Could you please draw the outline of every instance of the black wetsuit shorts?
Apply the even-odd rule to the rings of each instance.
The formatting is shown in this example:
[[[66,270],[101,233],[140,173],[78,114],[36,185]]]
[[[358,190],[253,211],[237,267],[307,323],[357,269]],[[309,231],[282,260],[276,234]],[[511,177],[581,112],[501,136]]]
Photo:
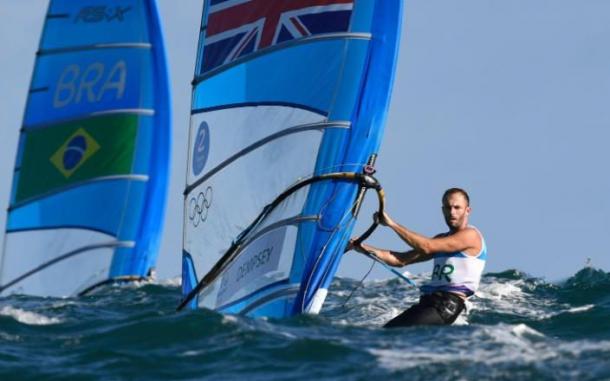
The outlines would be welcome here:
[[[419,303],[412,306],[408,309],[388,322],[384,327],[388,328],[393,327],[401,327],[417,325],[447,325],[453,323],[465,307],[463,299],[453,293],[438,291],[430,294],[425,294],[420,297]]]

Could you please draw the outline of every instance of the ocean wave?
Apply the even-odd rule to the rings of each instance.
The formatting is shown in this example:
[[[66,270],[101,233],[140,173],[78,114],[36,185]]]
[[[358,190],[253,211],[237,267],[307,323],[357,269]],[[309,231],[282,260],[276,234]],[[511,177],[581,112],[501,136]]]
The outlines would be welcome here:
[[[455,328],[448,332],[438,327],[430,327],[424,334],[429,344],[410,348],[384,349],[373,348],[369,351],[375,355],[383,366],[393,370],[465,361],[488,364],[513,363],[527,363],[541,361],[547,356],[539,354],[535,344],[541,342],[546,338],[543,334],[524,324],[499,324],[492,326],[483,326]],[[410,329],[412,334],[415,329]]]
[[[181,276],[175,276],[177,277],[154,280],[154,283],[163,286],[176,288],[177,287],[181,287],[181,283],[182,281]]]
[[[48,325],[59,324],[63,322],[61,319],[54,317],[48,317],[44,315],[37,313],[10,306],[5,306],[0,309],[0,315],[14,318],[14,319],[23,324],[32,325]]]
[[[310,378],[340,380],[387,378],[418,380],[443,379],[570,379],[589,380],[610,378],[610,331],[606,322],[608,311],[601,296],[587,303],[583,288],[603,291],[605,278],[579,273],[572,282],[553,283],[513,270],[484,276],[478,294],[466,303],[468,311],[453,326],[382,329],[383,324],[418,300],[419,290],[397,279],[365,282],[338,278],[332,283],[327,301],[319,316],[303,315],[285,319],[253,319],[243,316],[225,315],[204,309],[174,313],[181,296],[177,278],[132,286],[111,287],[107,291],[80,298],[62,299],[7,296],[0,305],[0,319],[4,321],[0,330],[0,377],[4,379],[44,362],[48,372],[31,378],[65,378],[67,370],[77,369],[93,379],[179,379],[306,379]],[[424,282],[428,274],[413,275],[418,283]],[[171,373],[177,365],[181,374]]]
[[[595,341],[589,340],[563,341],[552,338],[525,324],[502,324],[488,326],[420,329],[420,345],[398,346],[391,348],[381,345],[368,349],[381,367],[395,375],[408,376],[412,379],[472,379],[476,378],[491,379],[599,379],[607,377],[610,371],[610,365],[603,360],[610,354],[610,341]],[[414,345],[414,330],[402,334],[400,339]]]
[[[602,270],[591,267],[585,267],[579,271],[573,276],[560,284],[565,289],[569,289],[579,291],[601,288],[608,290],[610,290],[610,273],[607,273]]]

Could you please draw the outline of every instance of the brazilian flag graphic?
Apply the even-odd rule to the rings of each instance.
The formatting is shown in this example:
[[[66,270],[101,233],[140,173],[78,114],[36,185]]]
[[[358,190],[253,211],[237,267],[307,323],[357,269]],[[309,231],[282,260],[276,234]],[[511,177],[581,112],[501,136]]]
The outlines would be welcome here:
[[[100,177],[129,174],[132,168],[138,121],[138,117],[133,115],[103,116],[26,131],[25,142],[15,202],[18,202],[59,190],[63,188]]]
[[[50,160],[61,173],[67,178],[68,178],[83,164],[93,155],[98,151],[100,147],[96,140],[91,137],[83,128],[79,128],[51,157]]]

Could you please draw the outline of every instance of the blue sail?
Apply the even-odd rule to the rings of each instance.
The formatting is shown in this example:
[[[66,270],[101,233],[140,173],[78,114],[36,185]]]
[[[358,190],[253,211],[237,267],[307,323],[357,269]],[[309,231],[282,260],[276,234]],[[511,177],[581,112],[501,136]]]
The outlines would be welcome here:
[[[193,89],[187,177],[185,195],[183,262],[183,306],[201,307],[254,316],[284,317],[305,312],[316,313],[321,308],[355,221],[355,203],[362,186],[352,174],[360,173],[380,147],[394,76],[402,11],[401,0],[303,0],[297,1],[253,0],[247,1],[207,0],[204,6]]]
[[[121,0],[100,2],[96,0],[50,0],[37,55],[20,136],[8,213],[4,249],[0,264],[0,291],[4,293],[21,293],[45,296],[66,296],[82,294],[102,284],[118,280],[143,279],[155,266],[164,214],[169,162],[170,120],[168,77],[157,8],[154,0]]]

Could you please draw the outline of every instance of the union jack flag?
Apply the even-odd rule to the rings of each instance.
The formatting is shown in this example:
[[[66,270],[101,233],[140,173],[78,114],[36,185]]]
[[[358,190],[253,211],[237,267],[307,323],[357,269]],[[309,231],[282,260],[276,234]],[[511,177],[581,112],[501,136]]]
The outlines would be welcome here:
[[[304,37],[322,34],[348,31],[354,0],[210,0],[205,34],[201,74],[257,51],[283,42]]]

